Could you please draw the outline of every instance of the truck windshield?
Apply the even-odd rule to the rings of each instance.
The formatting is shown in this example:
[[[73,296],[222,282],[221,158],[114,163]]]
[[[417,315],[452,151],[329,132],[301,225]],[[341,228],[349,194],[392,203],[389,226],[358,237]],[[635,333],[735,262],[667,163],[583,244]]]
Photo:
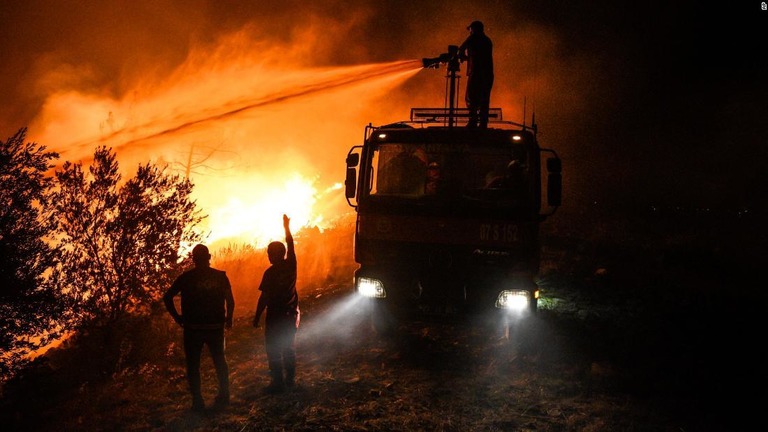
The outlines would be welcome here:
[[[408,144],[385,143],[378,146],[372,154],[371,167],[370,192],[371,196],[390,196],[414,199],[432,197],[450,199],[458,197],[465,199],[499,202],[500,200],[519,201],[525,200],[530,192],[530,179],[528,155],[519,148],[513,148],[508,145],[488,147],[472,145]]]

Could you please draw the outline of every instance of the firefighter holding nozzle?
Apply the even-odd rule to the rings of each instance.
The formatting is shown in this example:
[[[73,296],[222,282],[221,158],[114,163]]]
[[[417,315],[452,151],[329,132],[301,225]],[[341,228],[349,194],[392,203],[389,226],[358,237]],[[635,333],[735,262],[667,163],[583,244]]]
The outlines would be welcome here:
[[[484,24],[480,21],[474,21],[466,28],[470,33],[466,40],[459,46],[458,52],[459,60],[467,62],[467,84],[465,94],[465,100],[469,113],[468,128],[487,128],[490,102],[490,95],[494,79],[492,51],[493,47],[492,40],[484,33]]]

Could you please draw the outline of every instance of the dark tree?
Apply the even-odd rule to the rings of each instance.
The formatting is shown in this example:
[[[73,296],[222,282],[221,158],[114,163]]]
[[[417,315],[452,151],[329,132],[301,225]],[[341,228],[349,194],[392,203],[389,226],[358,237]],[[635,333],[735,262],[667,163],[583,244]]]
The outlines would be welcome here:
[[[134,177],[122,184],[115,155],[110,148],[101,147],[95,151],[93,163],[89,169],[90,176],[85,174],[80,163],[66,162],[56,176],[59,188],[54,195],[55,210],[61,236],[62,262],[58,272],[62,289],[72,301],[75,324],[93,323],[106,324],[120,320],[127,312],[143,313],[157,300],[178,272],[180,263],[179,251],[182,247],[199,241],[200,237],[193,229],[203,219],[190,197],[193,187],[192,182],[177,176],[166,175],[163,170],[151,164],[140,165]]]
[[[50,214],[49,198],[53,178],[44,174],[53,167],[51,162],[58,158],[58,153],[45,151],[47,147],[25,141],[27,129],[23,128],[5,142],[0,141],[0,353],[0,375],[6,377],[25,362],[25,358],[29,353],[47,342],[49,338],[55,336],[56,319],[60,314],[62,305],[58,300],[48,277],[55,263],[56,251],[52,244],[52,234],[56,225]]]

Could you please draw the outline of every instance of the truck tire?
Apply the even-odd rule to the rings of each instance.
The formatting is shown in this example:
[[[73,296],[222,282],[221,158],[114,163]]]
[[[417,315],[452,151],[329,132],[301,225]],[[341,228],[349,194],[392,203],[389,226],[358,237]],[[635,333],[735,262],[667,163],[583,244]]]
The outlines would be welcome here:
[[[377,304],[378,307],[374,307],[371,313],[371,327],[376,334],[380,336],[389,336],[393,335],[397,327],[396,319],[383,307]]]

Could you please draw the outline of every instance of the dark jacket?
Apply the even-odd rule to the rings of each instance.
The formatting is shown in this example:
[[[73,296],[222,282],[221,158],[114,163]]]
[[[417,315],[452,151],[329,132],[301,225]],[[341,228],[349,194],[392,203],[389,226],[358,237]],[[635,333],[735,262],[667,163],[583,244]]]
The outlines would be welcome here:
[[[467,64],[467,68],[466,72],[467,76],[477,79],[493,81],[494,72],[493,71],[493,45],[491,40],[485,33],[477,32],[470,35],[462,44],[459,48],[459,55],[462,60],[466,60]]]
[[[187,329],[206,329],[223,328],[227,319],[231,319],[234,308],[234,300],[229,279],[224,271],[219,270],[209,267],[196,267],[181,274],[174,282],[163,297],[165,305],[171,315],[178,321]],[[177,312],[172,298],[180,293],[181,297],[181,316]]]

